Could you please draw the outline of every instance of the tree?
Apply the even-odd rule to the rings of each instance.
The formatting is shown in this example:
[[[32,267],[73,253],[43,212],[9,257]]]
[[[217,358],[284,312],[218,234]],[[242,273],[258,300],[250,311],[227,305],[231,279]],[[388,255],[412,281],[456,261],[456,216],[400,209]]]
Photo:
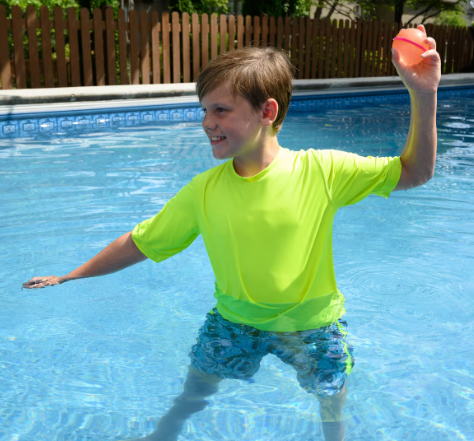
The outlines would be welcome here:
[[[185,12],[190,13],[188,14],[195,13],[201,14],[203,13],[212,14],[210,13],[225,14],[228,12],[228,0],[169,0],[169,7],[170,11]]]
[[[393,12],[394,21],[398,23],[402,23],[402,17],[409,11],[416,11],[415,13],[406,24],[415,23],[425,24],[428,19],[435,17],[444,17],[443,23],[454,22],[461,23],[460,17],[468,0],[458,0],[453,3],[449,3],[443,0],[354,0],[360,8],[360,13],[355,12],[354,7],[354,1],[344,0],[313,0],[316,7],[315,18],[321,18],[323,8],[330,9],[326,17],[331,17],[334,12],[350,18],[380,19],[380,14],[388,10]]]
[[[270,16],[278,17],[281,16],[309,16],[310,8],[313,0],[244,0],[242,7],[242,15],[258,16],[266,14]]]

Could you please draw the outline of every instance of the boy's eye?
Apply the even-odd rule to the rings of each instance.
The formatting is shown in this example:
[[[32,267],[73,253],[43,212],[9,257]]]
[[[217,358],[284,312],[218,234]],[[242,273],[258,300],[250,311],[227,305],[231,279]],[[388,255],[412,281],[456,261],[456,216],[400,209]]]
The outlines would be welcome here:
[[[202,108],[201,110],[205,113],[207,112],[206,109]]]
[[[226,109],[224,109],[219,107],[215,110],[219,113],[221,113],[225,112]]]

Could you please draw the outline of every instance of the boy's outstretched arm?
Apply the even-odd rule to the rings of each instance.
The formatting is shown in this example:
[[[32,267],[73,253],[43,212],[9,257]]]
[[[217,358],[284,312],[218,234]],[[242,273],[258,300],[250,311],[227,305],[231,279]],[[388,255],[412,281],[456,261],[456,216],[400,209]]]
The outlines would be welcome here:
[[[99,276],[113,273],[147,259],[147,258],[138,248],[133,241],[131,235],[130,231],[114,241],[86,263],[82,265],[65,276],[60,277],[56,276],[35,277],[23,284],[23,288],[41,288],[48,286],[57,285],[71,280]]]
[[[437,90],[441,75],[441,68],[440,57],[436,50],[436,41],[432,38],[427,38],[425,41],[431,48],[422,55],[423,61],[414,66],[408,66],[403,63],[397,50],[393,50],[392,60],[399,74],[410,93],[411,105],[411,122],[406,144],[401,154],[402,172],[399,182],[394,191],[407,189],[422,185],[432,178],[435,168],[437,144],[436,121]],[[418,29],[425,32],[424,26],[419,24]]]

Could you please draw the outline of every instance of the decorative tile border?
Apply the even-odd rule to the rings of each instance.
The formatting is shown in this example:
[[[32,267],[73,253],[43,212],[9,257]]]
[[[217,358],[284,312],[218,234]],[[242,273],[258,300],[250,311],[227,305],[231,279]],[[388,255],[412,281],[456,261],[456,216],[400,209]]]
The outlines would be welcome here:
[[[46,117],[37,117],[33,114],[0,117],[0,137],[27,137],[39,135],[63,135],[67,133],[80,133],[120,127],[146,125],[152,123],[201,122],[205,114],[197,104],[196,106],[181,108],[175,106],[171,107],[159,106],[152,108],[129,109],[122,111],[107,111],[103,109],[94,113],[87,114],[83,113],[67,114],[63,112],[58,112],[57,116],[53,113]],[[409,94],[405,91],[391,93],[339,96],[326,97],[322,96],[294,96],[290,104],[289,114],[301,112],[308,112],[326,109],[389,103],[409,103]],[[464,96],[468,93],[474,93],[474,87],[438,90],[438,98],[448,98],[460,96]]]

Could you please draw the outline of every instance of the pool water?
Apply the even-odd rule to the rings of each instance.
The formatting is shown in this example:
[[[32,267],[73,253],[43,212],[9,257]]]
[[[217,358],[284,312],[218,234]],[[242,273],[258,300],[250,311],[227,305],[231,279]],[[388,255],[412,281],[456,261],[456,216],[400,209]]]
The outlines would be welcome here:
[[[206,314],[214,305],[214,277],[201,237],[188,250],[158,265],[149,261],[108,276],[71,282],[42,290],[21,290],[21,284],[34,276],[65,275],[142,220],[153,215],[195,175],[217,164],[199,122],[117,129],[68,137],[59,133],[48,137],[0,139],[0,385],[0,441],[118,440],[148,435],[181,390],[189,362],[187,355]],[[471,90],[465,97],[440,99],[438,117],[439,151],[435,178],[421,188],[395,193],[387,200],[373,196],[338,213],[334,230],[334,261],[340,290],[345,294],[350,340],[355,349],[356,366],[348,381],[349,392],[345,413],[348,441],[474,440],[474,94]],[[265,357],[253,384],[235,380],[222,381],[219,393],[209,399],[210,405],[188,421],[180,440],[322,441],[317,399],[299,388],[293,370],[271,355]],[[278,141],[289,149],[336,148],[365,155],[394,156],[402,151],[409,125],[409,104],[383,104],[289,115]]]

